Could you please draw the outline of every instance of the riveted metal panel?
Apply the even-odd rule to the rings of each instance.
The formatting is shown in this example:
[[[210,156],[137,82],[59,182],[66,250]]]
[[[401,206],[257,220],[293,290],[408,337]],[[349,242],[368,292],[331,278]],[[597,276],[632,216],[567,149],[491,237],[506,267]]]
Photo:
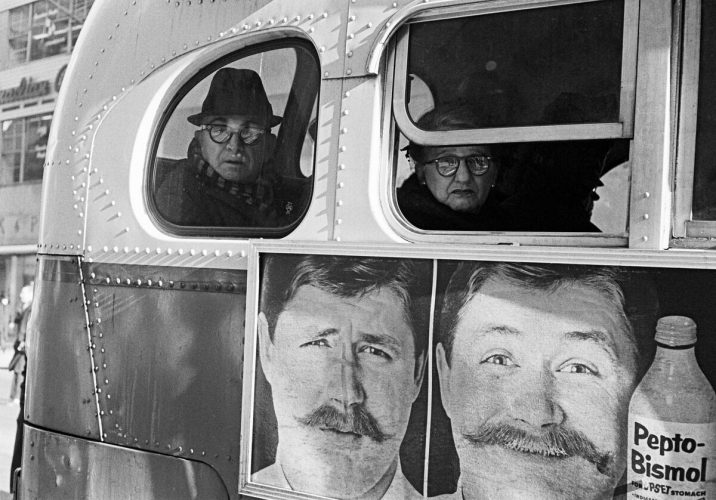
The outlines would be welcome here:
[[[184,65],[201,62],[203,54],[217,44],[236,48],[273,37],[285,37],[289,31],[312,39],[319,55],[322,78],[340,77],[343,72],[347,2],[324,0],[307,5],[288,1],[197,0],[142,2],[134,0],[96,1],[85,25],[66,73],[49,140],[43,192],[45,199],[57,200],[42,213],[39,251],[58,254],[83,254],[87,251],[88,211],[102,211],[96,217],[117,232],[107,242],[109,248],[155,248],[167,242],[159,232],[144,228],[136,230],[127,206],[132,197],[142,202],[140,192],[130,192],[130,183],[107,183],[106,175],[112,168],[127,176],[129,164],[136,161],[134,136],[140,133],[140,127],[120,121],[128,116],[125,107],[119,118],[121,126],[100,127],[114,112],[119,102],[128,101],[146,111],[143,95],[160,84],[173,83],[165,79],[148,83],[153,75],[180,59]],[[100,141],[105,133],[111,145],[110,153],[94,150],[108,141]],[[114,161],[98,164],[94,156],[105,159],[114,155]],[[159,115],[146,120],[150,127],[158,122]],[[132,168],[144,168],[141,162]],[[145,128],[142,133],[152,135]]]
[[[76,258],[40,256],[37,271],[33,310],[30,319],[28,335],[25,419],[32,424],[51,428],[57,431],[95,439],[100,439],[90,354],[88,350],[87,328],[79,266]]]
[[[241,383],[246,291],[246,275],[245,271],[197,270],[166,267],[101,264],[87,264],[85,274],[92,343],[104,440],[109,443],[202,461],[211,465],[228,485],[237,485],[240,438]]]
[[[222,499],[230,498],[228,491],[216,472],[209,466],[201,462],[120,447],[76,438],[26,426],[24,434],[22,472],[18,498],[47,499],[55,500],[68,499],[101,499],[105,500],[148,499]]]
[[[350,3],[349,19],[350,23],[347,29],[345,76],[361,76],[378,73],[377,61],[383,57],[387,39],[395,30],[397,26],[405,15],[406,7],[427,3],[420,0],[390,0],[355,0]]]
[[[202,67],[240,48],[237,38],[236,43],[223,42],[196,54],[197,60],[186,58],[164,66],[134,89],[131,97],[118,102],[99,126],[94,142],[86,209],[87,226],[84,253],[88,260],[128,264],[246,269],[247,240],[232,238],[189,238],[175,236],[161,232],[149,217],[143,195],[146,164],[150,163],[151,143],[160,117],[182,85]],[[339,134],[342,80],[331,79],[323,81],[318,108],[318,120],[313,200],[306,215],[296,230],[286,238],[326,240],[331,227],[332,197],[335,190],[334,178],[328,175],[335,167],[338,145],[329,138]],[[272,39],[264,33],[241,39],[252,44]],[[298,35],[294,29],[273,31],[289,37]]]
[[[377,131],[381,129],[382,111],[381,103],[382,87],[382,78],[368,77],[352,78],[344,82],[341,106],[341,133],[339,137],[337,178],[336,187],[336,209],[333,221],[334,228],[333,239],[337,241],[402,241],[386,224],[379,197],[385,186],[380,185],[380,168],[373,167],[387,164],[387,156],[382,148],[383,134],[359,132],[367,129]]]

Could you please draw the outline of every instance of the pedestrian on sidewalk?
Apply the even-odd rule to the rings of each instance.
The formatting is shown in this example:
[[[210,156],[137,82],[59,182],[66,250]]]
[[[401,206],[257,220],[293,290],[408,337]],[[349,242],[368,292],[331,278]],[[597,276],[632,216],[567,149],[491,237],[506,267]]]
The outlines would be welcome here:
[[[30,314],[33,295],[33,290],[31,285],[26,285],[21,289],[20,296],[21,307],[14,319],[16,335],[16,339],[14,343],[14,354],[8,365],[8,369],[13,372],[13,377],[10,392],[10,403],[19,404],[21,396],[21,386],[24,380],[25,367],[26,363],[25,342],[27,323]]]
[[[11,401],[17,401],[19,404],[19,411],[17,419],[17,427],[10,473],[10,485],[11,493],[14,493],[16,486],[14,483],[14,472],[21,464],[23,434],[24,418],[24,406],[26,363],[26,358],[25,349],[28,321],[30,317],[33,297],[33,282],[22,288],[20,294],[21,309],[15,319],[17,327],[17,338],[15,344],[15,354],[10,364],[13,368],[9,368],[14,371],[13,381],[13,385],[11,389]]]

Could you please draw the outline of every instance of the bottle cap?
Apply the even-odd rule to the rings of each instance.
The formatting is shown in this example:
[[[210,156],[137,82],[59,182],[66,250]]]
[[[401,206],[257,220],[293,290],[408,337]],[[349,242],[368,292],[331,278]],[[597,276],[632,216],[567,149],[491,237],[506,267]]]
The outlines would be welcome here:
[[[696,324],[691,318],[683,316],[667,316],[659,319],[657,323],[655,339],[657,343],[670,347],[689,346],[695,344],[697,339],[697,328]]]

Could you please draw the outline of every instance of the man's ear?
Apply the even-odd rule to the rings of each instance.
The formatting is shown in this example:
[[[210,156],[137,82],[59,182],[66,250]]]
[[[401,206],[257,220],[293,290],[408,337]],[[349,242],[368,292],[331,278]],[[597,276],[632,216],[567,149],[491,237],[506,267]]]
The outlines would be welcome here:
[[[272,386],[273,372],[274,345],[270,337],[268,322],[265,315],[262,311],[258,316],[258,329],[259,351],[261,366],[268,381]]]
[[[420,392],[427,364],[427,351],[420,353],[415,362],[414,380],[415,392],[413,399],[413,403],[416,400]]]
[[[424,164],[418,162],[414,162],[416,176],[419,182],[419,183],[423,184],[425,183],[425,179]]]
[[[451,405],[452,397],[450,389],[450,367],[448,363],[446,353],[442,344],[443,343],[438,343],[436,347],[435,358],[436,356],[436,366],[441,394],[442,404],[445,411],[449,418],[452,418],[451,413]]]
[[[264,145],[264,152],[265,160],[273,159],[276,153],[275,149],[277,145],[277,136],[270,132],[265,134]]]

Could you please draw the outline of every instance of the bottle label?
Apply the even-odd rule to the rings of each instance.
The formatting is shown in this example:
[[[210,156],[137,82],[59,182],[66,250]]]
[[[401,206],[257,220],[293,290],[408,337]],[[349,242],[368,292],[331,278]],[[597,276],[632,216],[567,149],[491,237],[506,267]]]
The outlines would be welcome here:
[[[661,421],[629,414],[629,442],[627,464],[627,482],[628,498],[632,500],[658,500],[672,498],[708,499],[713,495],[716,478],[715,462],[716,458],[716,422],[705,424],[693,424]]]

